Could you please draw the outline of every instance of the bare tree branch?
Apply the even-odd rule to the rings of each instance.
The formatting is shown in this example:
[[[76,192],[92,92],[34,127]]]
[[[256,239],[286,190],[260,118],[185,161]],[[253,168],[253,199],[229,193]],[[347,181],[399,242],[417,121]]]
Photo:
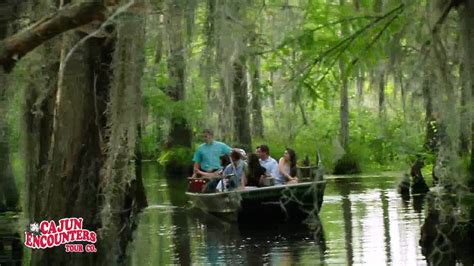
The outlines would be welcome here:
[[[41,19],[31,27],[21,32],[15,34],[7,38],[0,42],[0,65],[2,65],[5,72],[10,72],[14,67],[17,61],[29,52],[46,41],[62,33],[97,20],[101,21],[106,18],[106,8],[103,4],[95,2],[87,2],[79,4],[66,6],[53,14]]]

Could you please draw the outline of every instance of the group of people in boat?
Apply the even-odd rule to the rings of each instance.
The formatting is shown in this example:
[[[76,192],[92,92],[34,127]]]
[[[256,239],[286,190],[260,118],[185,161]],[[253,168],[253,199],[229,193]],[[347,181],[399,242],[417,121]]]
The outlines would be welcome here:
[[[237,148],[232,148],[222,142],[214,140],[213,132],[209,129],[203,131],[203,142],[194,153],[193,159],[194,165],[192,178],[203,178],[209,180],[205,188],[204,192],[212,192],[238,189],[242,189],[247,186],[252,186],[259,187],[271,185],[278,185],[298,182],[296,164],[297,159],[295,151],[287,147],[283,155],[278,162],[270,156],[270,148],[266,145],[261,145],[257,147],[254,153],[247,154],[244,150]]]

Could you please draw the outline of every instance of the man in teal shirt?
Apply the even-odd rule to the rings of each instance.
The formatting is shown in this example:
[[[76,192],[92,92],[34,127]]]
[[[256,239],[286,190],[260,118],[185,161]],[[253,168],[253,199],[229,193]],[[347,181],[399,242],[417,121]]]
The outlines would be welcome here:
[[[203,138],[205,143],[201,144],[196,151],[193,157],[194,167],[193,178],[197,174],[202,175],[205,177],[211,175],[206,175],[206,173],[212,173],[217,171],[221,169],[220,157],[223,155],[227,155],[231,153],[232,149],[224,143],[217,141],[213,140],[213,133],[210,129],[203,130]]]

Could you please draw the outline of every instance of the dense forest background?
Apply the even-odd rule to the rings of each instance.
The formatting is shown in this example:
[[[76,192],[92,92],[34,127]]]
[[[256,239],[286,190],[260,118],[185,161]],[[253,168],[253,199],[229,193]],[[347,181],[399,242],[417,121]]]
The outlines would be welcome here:
[[[401,0],[247,0],[243,1],[197,0],[68,1],[34,0],[25,1],[3,0],[0,5],[0,63],[5,68],[0,77],[0,209],[23,209],[28,220],[55,219],[74,215],[84,217],[90,229],[99,230],[105,246],[119,256],[99,258],[108,261],[120,260],[134,226],[133,217],[146,203],[140,176],[141,160],[156,160],[164,166],[169,174],[187,175],[194,148],[201,142],[200,133],[203,128],[213,128],[218,140],[253,151],[257,145],[267,143],[274,158],[279,158],[286,147],[295,148],[301,162],[306,155],[314,162],[318,150],[328,172],[344,173],[407,169],[417,158],[425,158],[425,174],[433,177],[461,197],[474,190],[473,114],[474,68],[474,0],[405,1]],[[35,253],[31,259],[38,263],[64,259],[65,254]],[[105,241],[116,237],[119,228],[121,242]],[[467,209],[467,217],[473,218],[473,209]]]

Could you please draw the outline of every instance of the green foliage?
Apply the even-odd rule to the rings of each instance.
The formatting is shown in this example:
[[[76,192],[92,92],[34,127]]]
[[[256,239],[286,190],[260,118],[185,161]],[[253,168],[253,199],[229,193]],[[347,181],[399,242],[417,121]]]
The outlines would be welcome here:
[[[160,156],[159,155],[158,161],[161,165],[165,166],[171,163],[176,164],[180,164],[184,166],[185,166],[189,165],[193,155],[193,150],[189,148],[183,147],[174,147],[174,148],[167,150],[163,151]]]
[[[369,108],[361,107],[350,112],[350,142],[349,149],[352,155],[356,156],[362,171],[367,172],[372,172],[404,169],[408,169],[413,155],[420,154],[426,158],[426,164],[433,163],[433,155],[423,152],[423,140],[424,136],[423,127],[406,126],[403,121],[403,117],[396,112],[389,114],[391,118],[382,125],[376,112]],[[302,125],[301,118],[292,112],[282,112],[279,116],[278,122],[270,118],[276,117],[274,111],[267,109],[265,113],[266,140],[253,141],[258,145],[266,142],[269,146],[273,157],[277,159],[283,155],[284,150],[287,146],[296,150],[300,163],[307,154],[312,163],[316,163],[316,154],[319,149],[326,170],[334,169],[335,164],[346,152],[338,145],[339,127],[339,113],[335,105],[328,109],[320,105],[313,110],[307,111],[307,115],[310,119],[308,126]],[[283,102],[277,102],[277,110],[283,109]],[[294,127],[293,132],[287,129]],[[422,121],[421,116],[418,121]]]
[[[317,150],[321,153],[326,169],[334,169],[335,163],[345,155],[356,157],[363,172],[405,169],[411,164],[414,155],[419,154],[426,158],[426,171],[434,162],[434,156],[423,148],[425,132],[424,107],[411,75],[418,59],[418,51],[406,48],[412,46],[417,47],[429,37],[420,34],[424,23],[417,20],[419,12],[417,5],[396,1],[384,3],[382,12],[374,12],[374,1],[360,0],[359,10],[349,0],[342,6],[337,2],[315,0],[302,4],[297,1],[289,1],[290,8],[285,1],[269,1],[264,7],[254,3],[246,7],[247,17],[242,23],[243,28],[258,39],[255,43],[248,43],[250,56],[260,52],[260,94],[263,110],[265,138],[261,140],[253,139],[254,146],[264,143],[269,144],[273,158],[281,158],[285,147],[294,147],[301,161],[306,154],[315,163]],[[207,50],[208,30],[207,6],[203,5],[198,8],[194,39],[186,45],[189,50],[186,60],[186,100],[178,102],[174,101],[166,94],[166,88],[174,82],[169,80],[166,60],[162,59],[159,65],[153,65],[155,39],[149,40],[147,52],[148,63],[144,94],[144,105],[152,118],[146,127],[141,150],[165,163],[171,160],[191,160],[192,154],[169,152],[164,147],[171,117],[181,117],[189,120],[194,132],[198,132],[204,127],[218,128],[218,119],[223,96],[220,68],[224,58],[220,58],[219,43],[212,44],[211,50]],[[349,95],[349,146],[346,152],[338,143],[340,128],[340,107],[341,69],[345,70],[348,79]],[[376,77],[381,65],[386,70],[385,93],[385,114],[381,116],[377,112],[378,88]],[[356,84],[359,72],[363,74],[363,99],[359,100],[356,94]],[[400,70],[405,92],[405,107],[402,108],[401,85],[392,80]],[[211,69],[203,70],[206,50],[211,52],[210,57],[215,60]],[[213,41],[222,40],[223,36],[214,28]],[[209,74],[211,82],[210,95],[205,81]],[[306,117],[307,125],[302,120],[303,111]]]
[[[334,169],[334,174],[357,174],[361,172],[361,171],[357,156],[356,154],[349,153],[345,153],[336,163]]]

